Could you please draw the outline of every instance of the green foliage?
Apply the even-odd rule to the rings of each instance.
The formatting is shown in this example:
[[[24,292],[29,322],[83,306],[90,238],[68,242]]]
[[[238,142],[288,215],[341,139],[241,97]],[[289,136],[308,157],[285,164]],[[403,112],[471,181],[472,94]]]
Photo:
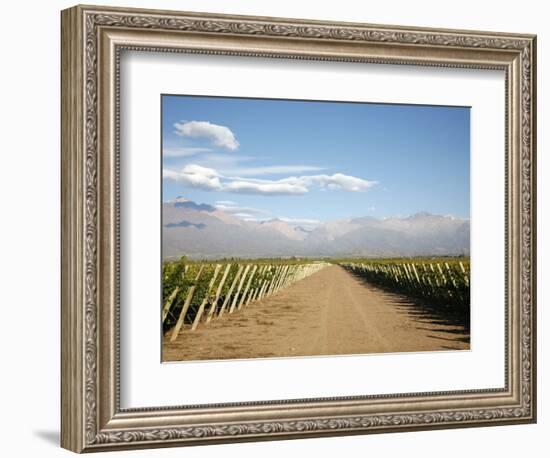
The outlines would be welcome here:
[[[162,267],[162,286],[163,306],[170,302],[169,312],[162,325],[165,332],[176,324],[187,298],[191,297],[190,306],[185,315],[185,324],[193,323],[202,302],[206,298],[203,320],[208,314],[213,306],[213,317],[218,315],[223,304],[227,304],[224,313],[229,311],[232,303],[247,302],[261,292],[267,296],[277,285],[283,286],[325,265],[324,261],[300,258],[258,259],[251,260],[233,259],[224,259],[213,262],[194,261],[183,257],[177,261],[165,262]],[[470,259],[466,257],[447,257],[441,258],[420,257],[416,258],[362,259],[332,259],[328,262],[340,265],[359,277],[371,283],[408,296],[443,307],[465,310],[469,310],[470,296]],[[221,266],[215,280],[209,288],[217,266]],[[230,268],[224,280],[224,275],[229,264]],[[177,292],[170,303],[175,290]]]
[[[434,258],[395,259],[385,260],[381,259],[349,262],[341,262],[342,266],[356,275],[376,285],[443,307],[460,308],[464,310],[468,309],[470,304],[470,263],[469,258],[462,257],[460,258]]]
[[[273,287],[299,277],[307,267],[313,264],[322,265],[324,263],[314,263],[301,259],[264,259],[243,261],[223,260],[214,262],[205,262],[191,261],[184,257],[179,260],[164,263],[162,274],[163,307],[169,302],[169,311],[163,323],[164,333],[176,324],[187,298],[191,298],[190,304],[185,316],[185,324],[193,323],[202,302],[206,298],[205,308],[203,318],[209,314],[212,306],[215,317],[225,302],[227,313],[232,303],[248,302],[253,292],[257,294],[263,290],[267,295],[269,284]],[[217,266],[220,266],[219,272],[211,284]],[[175,290],[177,292],[172,302],[169,301]],[[230,266],[228,274],[223,278],[228,265]],[[220,296],[216,297],[219,289]]]

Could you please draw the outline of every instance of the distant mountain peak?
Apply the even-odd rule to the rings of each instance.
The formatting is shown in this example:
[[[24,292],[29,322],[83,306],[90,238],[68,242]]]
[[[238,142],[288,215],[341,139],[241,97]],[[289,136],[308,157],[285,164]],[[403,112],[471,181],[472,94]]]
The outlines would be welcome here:
[[[271,229],[276,231],[280,233],[289,239],[294,240],[302,240],[306,237],[306,233],[303,231],[299,231],[292,227],[288,222],[278,218],[274,218],[267,220],[259,222],[262,228]]]
[[[177,197],[174,201],[170,202],[174,207],[183,207],[199,211],[213,212],[217,210],[216,208],[210,205],[202,203],[203,204],[198,204],[188,199],[181,197]]]
[[[186,227],[194,227],[198,229],[203,229],[207,226],[203,223],[194,223],[187,221],[183,220],[175,223],[171,223],[165,224],[166,229],[167,228]]]
[[[396,216],[385,218],[369,216],[328,221],[311,227],[294,223],[278,218],[256,221],[246,221],[231,213],[204,203],[199,204],[181,196],[163,204],[163,221],[165,229],[163,240],[163,257],[170,258],[184,255],[199,259],[218,259],[224,257],[235,257],[252,258],[256,257],[313,256],[341,257],[352,256],[406,256],[468,254],[470,250],[470,220],[448,215],[435,215],[425,211],[408,216]]]
[[[425,211],[420,211],[408,217],[407,219],[423,218],[427,217],[431,217],[436,216],[429,212]]]

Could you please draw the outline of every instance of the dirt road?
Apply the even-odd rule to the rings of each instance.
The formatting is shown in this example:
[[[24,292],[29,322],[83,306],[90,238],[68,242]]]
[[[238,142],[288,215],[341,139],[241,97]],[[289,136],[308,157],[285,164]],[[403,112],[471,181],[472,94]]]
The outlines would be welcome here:
[[[250,305],[242,310],[213,321],[207,325],[202,324],[192,333],[188,327],[183,329],[177,340],[171,343],[165,338],[163,344],[163,361],[217,359],[240,359],[244,358],[377,353],[469,349],[469,334],[462,326],[443,320],[400,295],[386,292],[370,285],[338,266],[329,266],[281,291],[266,300]]]

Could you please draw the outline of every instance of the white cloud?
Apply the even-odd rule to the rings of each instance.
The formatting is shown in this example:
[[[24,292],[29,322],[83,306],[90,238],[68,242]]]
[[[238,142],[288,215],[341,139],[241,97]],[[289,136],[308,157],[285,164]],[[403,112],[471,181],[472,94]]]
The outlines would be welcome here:
[[[276,217],[272,216],[271,212],[262,209],[251,207],[242,206],[233,201],[215,201],[215,207],[219,210],[231,214],[236,217],[245,221],[254,222],[261,222],[276,219],[286,222],[292,227],[296,227],[299,226],[307,230],[311,230],[321,224],[320,220],[309,218],[298,218]]]
[[[216,208],[225,212],[233,214],[238,216],[245,213],[249,218],[253,215],[265,215],[269,213],[264,210],[259,209],[251,207],[239,206],[235,202],[229,201],[217,201],[215,205]]]
[[[378,182],[374,181],[370,181],[355,177],[338,173],[331,176],[322,175],[321,182],[326,183],[329,188],[335,190],[340,190],[354,192],[362,192],[373,186]]]
[[[218,177],[220,176],[217,171],[211,168],[205,167],[195,164],[190,164],[185,166],[182,170],[187,173],[193,173],[202,174],[208,176],[214,176]]]
[[[275,195],[283,195],[304,194],[308,192],[308,188],[300,184],[292,183],[287,183],[279,181],[260,183],[256,181],[248,181],[238,180],[227,183],[224,187],[224,190],[230,192],[246,194]]]
[[[321,221],[315,219],[299,218],[292,218],[280,217],[279,219],[292,225],[302,225],[313,226],[321,224]]]
[[[331,190],[339,190],[351,192],[362,192],[373,186],[378,182],[374,181],[371,181],[339,173],[331,175],[315,175],[295,177],[290,177],[280,181],[303,184],[305,186],[309,186],[313,184],[317,184],[322,187],[326,187]]]
[[[177,148],[163,148],[163,157],[186,157],[195,155],[199,153],[209,152],[212,151],[210,148],[198,147],[181,147]]]
[[[214,124],[207,121],[194,121],[184,122],[174,123],[175,133],[178,135],[183,137],[198,138],[204,138],[210,141],[213,145],[225,148],[233,151],[238,149],[239,143],[233,133],[228,127]]]
[[[166,169],[163,170],[163,180],[164,178],[180,182],[191,187],[213,191],[217,190],[218,191],[223,189],[219,176],[215,170],[195,165],[187,165],[179,172]]]
[[[255,218],[255,216],[251,214],[245,213],[232,213],[234,214],[232,215],[237,217],[248,221],[256,219]]]
[[[233,201],[227,200],[218,200],[220,201],[215,201],[216,205],[225,206],[233,206],[237,205],[237,203]]]
[[[243,177],[258,175],[281,174],[299,173],[317,171],[323,170],[323,167],[300,165],[273,165],[275,166],[252,167],[237,167],[230,169],[224,169],[223,172],[227,175],[233,175]]]
[[[317,172],[323,170],[323,167],[308,165],[280,165],[258,166],[247,166],[241,164],[255,160],[259,160],[257,156],[246,156],[235,154],[223,154],[212,152],[206,152],[195,159],[196,162],[204,166],[216,169],[221,174],[228,178],[238,179],[242,178],[249,180],[255,176],[288,174],[300,174],[308,172]]]
[[[308,175],[289,177],[277,180],[270,180],[254,178],[224,176],[214,169],[190,163],[179,172],[164,170],[163,178],[179,181],[189,186],[207,190],[223,191],[240,194],[275,195],[300,195],[308,193],[311,187],[316,185],[323,189],[353,192],[363,192],[377,183],[376,181],[371,181],[339,173],[331,175]],[[218,205],[231,207],[233,205],[222,202]]]

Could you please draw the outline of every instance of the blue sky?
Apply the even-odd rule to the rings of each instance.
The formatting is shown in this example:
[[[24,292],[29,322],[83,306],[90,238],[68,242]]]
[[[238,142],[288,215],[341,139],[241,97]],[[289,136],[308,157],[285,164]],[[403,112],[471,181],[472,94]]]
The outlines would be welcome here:
[[[333,102],[323,102],[163,95],[162,107],[163,200],[168,201],[180,196],[219,207],[244,219],[256,220],[278,218],[303,224],[352,217],[372,216],[376,217],[407,216],[421,211],[469,219],[470,108]]]

